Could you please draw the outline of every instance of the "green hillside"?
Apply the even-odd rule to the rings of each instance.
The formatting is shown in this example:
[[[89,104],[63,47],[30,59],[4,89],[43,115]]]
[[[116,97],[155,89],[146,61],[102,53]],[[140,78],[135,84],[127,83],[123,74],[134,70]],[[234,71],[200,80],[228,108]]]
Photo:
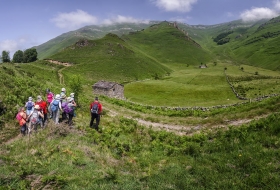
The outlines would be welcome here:
[[[90,39],[88,40],[98,39],[104,37],[106,34],[111,33],[119,35],[128,34],[126,33],[132,32],[146,28],[152,24],[158,22],[154,21],[146,24],[144,23],[128,23],[109,25],[100,25],[102,26],[94,25],[86,26],[77,30],[68,32],[54,38],[40,45],[35,47],[38,53],[38,57],[39,59],[43,59],[48,57],[56,53],[62,49],[67,47],[71,45],[81,39]]]
[[[170,69],[162,65],[155,62],[150,58],[144,56],[140,53],[131,49],[126,42],[114,34],[107,34],[104,38],[96,40],[82,40],[52,56],[48,57],[51,59],[63,62],[67,62],[74,63],[72,67],[65,69],[64,72],[69,73],[75,73],[78,71],[81,73],[91,82],[99,80],[111,80],[123,83],[127,81],[141,80],[142,79],[160,77],[170,72]]]
[[[135,48],[144,52],[149,52],[152,56],[165,63],[172,62],[178,62],[183,63],[187,62],[191,65],[196,63],[207,62],[213,59],[220,60],[230,60],[238,64],[248,64],[254,66],[259,66],[268,69],[278,70],[278,55],[277,46],[279,39],[279,17],[269,20],[263,20],[255,22],[244,22],[240,20],[213,25],[190,25],[179,23],[177,25],[180,30],[176,31],[170,30],[167,35],[169,39],[159,40],[165,37],[161,35],[163,24],[160,28],[156,20],[147,24],[121,24],[98,26],[93,25],[84,27],[80,29],[63,34],[43,44],[36,47],[39,59],[47,58],[65,48],[82,39],[87,39],[91,40],[101,38],[110,32],[120,36],[133,33],[133,36],[125,36],[131,40],[127,41]],[[170,45],[169,42],[176,42],[176,40],[186,38],[182,31],[187,34],[189,41],[193,41],[198,43],[202,50],[198,50],[188,43],[183,49],[177,49]],[[218,36],[229,31],[230,34],[220,39],[222,44],[218,46],[214,39]],[[170,59],[169,55],[173,55],[175,49],[178,56]],[[158,32],[155,31],[161,28]],[[182,41],[179,40],[179,45]],[[149,28],[150,25],[154,26]],[[152,34],[149,34],[152,30]]]
[[[273,19],[258,26],[254,32],[244,37],[240,40],[239,44],[235,44],[232,48],[235,55],[236,59],[242,63],[252,65],[259,67],[275,70],[280,70],[279,60],[280,54],[279,46],[280,42],[280,17],[278,17]]]
[[[199,65],[202,63],[206,63],[210,61],[211,57],[207,51],[206,51],[197,43],[191,38],[187,36],[184,32],[174,27],[172,23],[166,22],[161,22],[163,23],[153,25],[148,28],[144,30],[126,35],[122,37],[128,43],[136,50],[142,52],[144,56],[148,56],[152,57],[156,59],[160,62],[165,64],[174,63],[189,65]]]
[[[179,27],[188,32],[188,34],[206,49],[214,56],[218,59],[226,61],[231,61],[236,64],[246,64],[258,67],[275,70],[279,70],[279,52],[277,48],[277,44],[279,44],[279,36],[280,26],[279,22],[280,18],[277,17],[270,20],[263,20],[256,22],[243,22],[240,20],[220,24],[211,26],[191,26],[187,25],[179,24]],[[217,42],[213,41],[217,38]]]

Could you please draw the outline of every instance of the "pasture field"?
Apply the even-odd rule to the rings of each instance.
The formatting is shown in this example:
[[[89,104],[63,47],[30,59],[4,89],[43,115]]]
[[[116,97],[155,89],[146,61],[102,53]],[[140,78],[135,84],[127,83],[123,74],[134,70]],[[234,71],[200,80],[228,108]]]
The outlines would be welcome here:
[[[223,65],[219,65],[215,66],[212,65],[205,69],[199,69],[197,65],[197,67],[192,66],[186,67],[181,66],[178,70],[174,71],[168,76],[158,80],[151,80],[135,82],[125,85],[125,96],[128,100],[149,105],[164,106],[180,106],[184,107],[201,106],[210,106],[222,104],[228,104],[235,103],[239,101],[232,92],[231,89],[227,83],[223,70],[224,69]]]
[[[280,89],[279,91],[280,83],[280,75],[279,71],[273,71],[261,68],[245,65],[239,65],[241,66],[237,66],[227,69],[227,74],[231,83],[234,87],[236,91],[244,97],[250,99],[254,99],[260,97],[269,95],[274,94],[280,94]]]
[[[244,88],[246,92],[246,98],[254,99],[260,96],[280,93],[279,89],[280,77],[279,72],[264,69],[251,66],[241,66],[227,63],[218,62],[217,64],[211,63],[207,64],[208,68],[203,69],[193,66],[188,67],[183,64],[174,64],[170,67],[173,71],[170,75],[159,79],[160,80],[149,80],[133,82],[125,85],[125,97],[130,101],[146,105],[163,106],[180,106],[184,107],[205,106],[207,107],[217,105],[233,104],[244,101],[238,99],[227,82],[226,75],[229,76],[230,80],[236,91],[244,95]]]

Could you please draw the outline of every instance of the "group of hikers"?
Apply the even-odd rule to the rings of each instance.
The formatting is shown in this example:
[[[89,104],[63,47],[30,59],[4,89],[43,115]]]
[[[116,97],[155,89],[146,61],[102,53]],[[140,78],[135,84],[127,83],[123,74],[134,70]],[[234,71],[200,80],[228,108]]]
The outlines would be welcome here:
[[[46,122],[48,118],[53,120],[55,124],[59,124],[60,122],[65,121],[71,128],[73,124],[73,117],[76,116],[75,109],[77,105],[74,98],[75,93],[70,93],[69,97],[66,96],[66,89],[62,87],[60,94],[55,94],[50,91],[50,89],[46,89],[46,101],[43,100],[42,96],[38,95],[35,102],[32,97],[29,97],[28,100],[23,107],[20,107],[19,111],[16,116],[16,118],[19,122],[21,135],[30,134],[32,130],[37,130],[38,126],[42,128],[46,128]],[[98,97],[95,97],[95,99],[90,105],[91,118],[90,123],[90,127],[94,128],[98,131],[99,130],[98,126],[100,121],[100,115],[102,111],[102,104],[98,101]],[[94,120],[97,122],[94,125]],[[60,113],[62,117],[60,119]]]

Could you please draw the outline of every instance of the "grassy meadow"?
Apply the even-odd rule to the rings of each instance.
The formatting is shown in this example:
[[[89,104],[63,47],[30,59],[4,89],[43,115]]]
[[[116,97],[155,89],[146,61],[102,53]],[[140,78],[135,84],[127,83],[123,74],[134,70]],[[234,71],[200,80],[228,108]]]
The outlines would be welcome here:
[[[231,127],[226,131],[220,130],[214,133],[209,131],[191,137],[187,136],[180,136],[164,131],[155,131],[137,124],[134,120],[122,118],[103,118],[101,134],[81,123],[74,130],[64,126],[50,125],[47,129],[41,130],[29,138],[22,138],[6,145],[1,145],[1,151],[0,158],[1,162],[0,187],[14,189],[40,189],[44,188],[65,189],[186,189],[275,189],[279,188],[279,177],[278,173],[279,167],[278,159],[279,153],[279,129],[278,124],[279,114],[275,114],[265,119],[239,128]]]
[[[148,105],[165,106],[180,106],[184,107],[203,106],[211,106],[219,104],[231,104],[241,102],[236,98],[226,80],[224,72],[224,67],[227,65],[220,63],[216,65],[212,64],[207,64],[209,68],[201,69],[197,66],[191,66],[187,67],[183,65],[169,75],[158,80],[150,80],[133,82],[125,85],[125,95],[128,100]]]

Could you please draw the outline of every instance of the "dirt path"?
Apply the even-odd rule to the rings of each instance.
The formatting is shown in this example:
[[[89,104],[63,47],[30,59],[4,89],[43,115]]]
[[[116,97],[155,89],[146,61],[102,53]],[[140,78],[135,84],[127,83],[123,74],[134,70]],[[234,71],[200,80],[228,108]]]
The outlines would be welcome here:
[[[61,68],[61,69],[56,72],[58,72],[59,80],[59,81],[61,85],[65,85],[64,78],[64,77],[62,73],[63,70],[67,68],[68,67],[65,67]]]
[[[72,63],[64,62],[62,62],[54,60],[45,60],[51,63],[57,64],[58,65],[62,65],[66,67],[64,67],[59,70],[58,69],[58,73],[59,81],[61,85],[65,85],[64,81],[64,77],[62,73],[63,70],[68,67],[73,65]]]
[[[209,129],[228,128],[228,126],[240,126],[244,124],[247,124],[255,120],[259,120],[259,119],[267,117],[268,115],[259,116],[259,117],[252,119],[243,119],[231,121],[227,121],[227,123],[225,124],[218,124],[210,126],[208,125],[187,125],[189,126],[176,125],[160,123],[148,121],[138,118],[133,118],[129,116],[125,115],[121,116],[130,119],[132,119],[138,122],[138,124],[142,125],[146,127],[150,127],[155,130],[164,130],[168,132],[172,132],[178,135],[187,135],[191,136],[195,134],[199,133],[204,129]],[[116,112],[111,110],[109,112],[109,116],[114,117],[120,115]]]
[[[64,77],[62,73],[60,71],[62,70],[60,70],[58,71],[59,81],[61,85],[65,85],[64,81]]]
[[[12,138],[5,142],[3,143],[7,145],[12,143],[17,140],[21,138],[22,136],[23,135],[19,134],[18,135]]]
[[[68,67],[68,66],[72,66],[72,63],[64,62],[62,62],[54,60],[45,60],[47,61],[51,63],[52,63],[65,66]]]

